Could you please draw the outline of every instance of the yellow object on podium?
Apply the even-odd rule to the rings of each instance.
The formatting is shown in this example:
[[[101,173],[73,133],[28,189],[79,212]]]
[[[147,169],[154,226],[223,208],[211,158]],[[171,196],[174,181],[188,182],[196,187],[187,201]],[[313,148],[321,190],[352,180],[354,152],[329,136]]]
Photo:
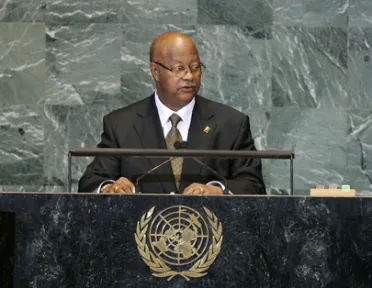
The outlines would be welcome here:
[[[319,197],[355,197],[356,195],[356,190],[354,189],[342,190],[344,189],[336,189],[318,188],[313,188],[315,189],[310,189],[310,196]]]

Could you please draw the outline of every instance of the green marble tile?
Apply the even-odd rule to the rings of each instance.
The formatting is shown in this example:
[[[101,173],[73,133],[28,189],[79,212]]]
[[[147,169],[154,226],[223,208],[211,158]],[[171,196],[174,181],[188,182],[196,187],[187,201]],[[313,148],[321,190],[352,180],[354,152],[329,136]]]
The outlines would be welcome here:
[[[26,192],[44,192],[44,186],[37,186],[19,185],[0,185],[0,192],[15,192],[19,193]],[[53,188],[54,190],[54,187]]]
[[[46,3],[46,14],[45,18],[47,23],[51,24],[62,23],[60,24],[81,23],[119,23],[121,20],[121,15],[120,10],[122,5],[126,3],[126,1],[116,0],[68,0],[61,1],[55,0],[44,0]]]
[[[268,25],[272,24],[273,11],[272,0],[254,0],[248,1],[240,0],[232,1],[210,0],[198,0],[198,17],[197,19],[199,24],[235,25],[260,27],[264,25]]]
[[[329,183],[344,184],[347,179],[347,173],[346,168],[347,158],[346,149],[347,135],[349,128],[346,110],[332,109],[311,109],[275,108],[271,111],[270,124],[267,135],[268,148],[275,150],[289,150],[295,152],[294,169],[294,181],[295,189],[306,189],[315,188],[317,184],[329,185]],[[289,176],[290,166],[288,161],[272,161],[270,168],[270,182],[274,187],[283,188],[289,188]]]
[[[347,154],[347,169],[349,184],[351,187],[360,191],[372,191],[372,109],[359,109],[357,110],[350,110],[348,116],[349,131],[346,154]]]
[[[7,23],[0,23],[0,107],[5,105],[26,104],[36,104],[44,97],[45,89],[45,32],[45,28],[43,24]]]
[[[233,107],[240,111],[249,116],[251,132],[252,132],[252,137],[254,138],[255,144],[257,150],[268,150],[269,146],[267,140],[268,130],[270,126],[271,118],[271,113],[270,109],[264,108],[256,108],[242,109],[239,107]],[[262,170],[264,182],[268,191],[271,189],[270,174],[271,174],[270,170],[272,161],[268,159],[262,159]],[[286,161],[284,160],[276,160],[279,161]]]
[[[21,0],[4,0],[0,2],[0,22],[44,22],[44,16],[46,4],[46,0],[27,0],[29,1]]]
[[[70,117],[68,123],[68,144],[69,148],[95,148],[101,139],[101,134],[103,130],[103,116],[118,108],[118,106],[110,105],[87,105],[85,106],[77,106],[71,108]],[[93,160],[93,157],[74,157],[72,161],[72,179],[74,184],[76,184],[85,170],[87,165]],[[75,123],[81,123],[78,125]]]
[[[51,186],[67,186],[67,177],[68,173],[67,166],[67,158],[69,146],[68,143],[68,125],[70,117],[70,106],[54,105],[44,105],[44,112],[45,116],[44,125],[44,158],[43,167],[45,184]]]
[[[50,23],[133,23],[140,24],[144,23],[163,24],[195,24],[197,19],[197,0],[181,1],[162,0],[154,1],[143,0],[137,1],[105,0],[82,0],[78,1],[70,0],[64,1],[46,0],[46,21]]]
[[[275,26],[273,29],[272,55],[273,63],[272,100],[275,107],[288,107],[337,108],[348,108],[348,103],[347,82],[348,78],[347,67],[347,30],[339,28],[328,27],[310,28]]]
[[[201,25],[197,27],[195,41],[198,47],[202,62],[207,66],[203,74],[203,83],[200,94],[208,98],[231,106],[240,107],[244,109],[252,107],[271,107],[271,80],[272,74],[270,54],[271,56],[271,43],[270,45],[271,32],[270,28],[258,29],[243,28],[236,26],[227,26]]]
[[[163,24],[173,24],[177,25],[182,24],[196,24],[197,18],[197,0],[180,1],[168,0],[158,0],[156,1],[140,0],[138,1],[127,1],[121,2],[120,10],[123,23],[133,23],[140,24],[144,23]]]
[[[46,59],[47,71],[46,88],[47,86],[45,103],[51,105],[80,105],[94,103],[116,102],[120,101],[120,24],[73,24],[64,26],[47,26]]]
[[[372,2],[369,0],[351,0],[348,8],[349,20],[349,26],[352,27],[372,27]]]
[[[35,105],[30,106],[22,105],[16,105],[0,109],[0,185],[15,185],[36,186],[43,185],[43,155],[44,141],[43,118],[43,114],[39,106]]]
[[[317,0],[273,0],[273,21],[275,25],[305,26],[309,27],[322,26],[330,26],[347,28],[348,24],[348,14],[349,0],[335,0],[331,1]]]
[[[372,108],[372,84],[371,80],[372,70],[372,51],[371,47],[372,43],[372,28],[351,28],[349,31],[349,54],[348,61],[349,95],[349,107],[354,108]]]
[[[68,185],[68,150],[74,148],[95,148],[99,141],[102,130],[102,117],[118,107],[115,105],[91,105],[73,106],[51,105],[46,105],[44,110],[46,116],[45,125],[44,172],[44,176],[46,185],[46,189],[56,191],[67,191]],[[71,162],[72,172],[72,179],[75,186],[82,175],[86,167],[93,158],[87,158],[73,157]],[[54,190],[53,187],[60,187]]]

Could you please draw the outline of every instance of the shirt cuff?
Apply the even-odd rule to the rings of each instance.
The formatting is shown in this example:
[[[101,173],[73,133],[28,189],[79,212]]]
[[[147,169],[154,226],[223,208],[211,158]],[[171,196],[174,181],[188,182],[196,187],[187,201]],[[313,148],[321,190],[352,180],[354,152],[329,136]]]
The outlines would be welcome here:
[[[228,189],[225,193],[225,187],[226,189],[225,184],[224,186],[221,182],[217,181],[211,181],[209,182],[205,185],[213,186],[217,186],[221,188],[224,192],[224,194],[231,195],[235,195],[229,190]]]
[[[106,180],[104,181],[103,181],[95,191],[92,192],[96,193],[100,193],[102,186],[103,186],[107,184],[111,184],[116,182],[113,180]]]

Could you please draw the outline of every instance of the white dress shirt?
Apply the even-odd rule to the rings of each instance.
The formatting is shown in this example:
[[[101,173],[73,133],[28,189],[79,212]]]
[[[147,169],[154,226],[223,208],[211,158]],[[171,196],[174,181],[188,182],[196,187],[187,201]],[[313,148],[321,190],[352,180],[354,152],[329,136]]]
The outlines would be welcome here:
[[[178,123],[177,127],[180,132],[183,141],[187,141],[188,135],[189,130],[191,122],[192,114],[195,104],[195,98],[193,98],[191,102],[186,105],[176,112],[170,109],[162,103],[156,91],[155,92],[155,102],[158,112],[162,129],[163,129],[164,137],[165,139],[172,127],[172,124],[169,118],[172,114],[176,114],[183,120]]]

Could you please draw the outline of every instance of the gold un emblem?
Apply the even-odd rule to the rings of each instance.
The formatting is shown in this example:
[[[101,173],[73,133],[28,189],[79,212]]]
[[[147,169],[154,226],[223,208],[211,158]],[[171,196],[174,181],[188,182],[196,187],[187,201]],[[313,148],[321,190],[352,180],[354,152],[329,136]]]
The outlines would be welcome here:
[[[223,238],[222,231],[222,224],[218,220],[215,214],[205,207],[203,207],[206,217],[204,217],[197,211],[189,207],[180,205],[167,208],[154,215],[155,206],[142,216],[140,221],[137,224],[135,238],[139,252],[144,262],[149,266],[152,271],[152,275],[156,277],[168,277],[168,281],[178,275],[182,276],[187,280],[200,277],[207,275],[207,271],[213,263],[220,252]]]

